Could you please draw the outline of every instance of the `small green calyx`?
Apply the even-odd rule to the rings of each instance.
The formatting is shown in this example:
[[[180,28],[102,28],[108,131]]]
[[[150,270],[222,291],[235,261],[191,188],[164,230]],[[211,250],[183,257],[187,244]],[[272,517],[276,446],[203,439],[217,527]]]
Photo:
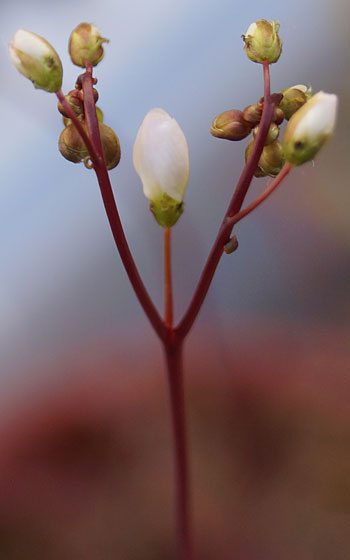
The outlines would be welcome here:
[[[95,67],[104,57],[104,52],[103,43],[109,42],[109,40],[101,36],[99,29],[91,24],[85,23],[81,23],[72,31],[69,41],[69,52],[72,62],[76,65],[84,68],[87,60]]]
[[[251,24],[243,38],[245,44],[244,48],[247,55],[251,60],[257,63],[262,63],[266,61],[270,63],[275,63],[279,59],[282,49],[282,44],[278,33],[280,25],[277,21],[258,20],[257,22]]]
[[[164,192],[163,192],[160,198],[150,201],[150,209],[159,225],[166,228],[172,227],[176,223],[183,212],[184,208],[184,203],[176,200],[171,197]]]
[[[283,144],[286,160],[295,165],[300,165],[314,158],[322,146],[327,142],[328,138],[327,136],[313,140],[306,136],[300,136],[298,139],[289,141],[288,138],[285,138]]]

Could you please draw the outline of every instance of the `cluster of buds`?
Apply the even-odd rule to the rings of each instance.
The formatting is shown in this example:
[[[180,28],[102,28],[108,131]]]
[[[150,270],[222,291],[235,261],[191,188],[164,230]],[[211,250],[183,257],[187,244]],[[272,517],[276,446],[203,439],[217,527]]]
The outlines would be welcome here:
[[[251,152],[255,138],[258,132],[263,110],[264,100],[262,97],[256,104],[247,106],[243,111],[235,110],[225,111],[214,118],[210,131],[213,136],[233,141],[238,141],[244,139],[252,133],[253,137],[246,148],[245,156],[247,161]],[[278,139],[280,130],[279,127],[286,117],[280,105],[282,98],[282,94],[273,94],[270,99],[274,105],[272,121],[265,141],[265,145],[260,159],[258,167],[255,172],[255,176],[260,177],[269,175],[273,177],[277,175],[281,169],[284,163],[283,149]]]
[[[294,165],[298,165],[313,158],[333,132],[335,121],[337,105],[337,96],[320,92],[314,96],[311,88],[303,85],[296,85],[287,88],[276,94],[271,94],[271,102],[273,106],[273,114],[271,123],[255,174],[256,177],[277,176],[286,161]],[[238,141],[248,137],[252,131],[253,137],[248,144],[245,153],[246,163],[250,156],[259,127],[262,116],[265,98],[261,98],[256,104],[247,106],[243,111],[233,109],[225,111],[214,118],[210,131],[213,136],[232,141]],[[258,63],[275,63],[281,54],[282,44],[278,34],[279,26],[278,22],[269,22],[264,19],[251,24],[243,37],[245,52],[250,59]],[[284,120],[289,120],[282,143],[279,141],[280,127]]]
[[[296,166],[312,159],[334,131],[337,107],[337,96],[323,92],[313,95],[312,89],[302,85],[295,85],[270,96],[273,107],[272,119],[255,173],[257,177],[277,175],[286,161]],[[146,116],[138,132],[133,153],[134,166],[142,181],[144,193],[150,203],[150,207],[158,223],[165,228],[175,224],[183,210],[183,199],[189,176],[189,157],[186,139],[177,122],[161,109],[152,109]],[[43,38],[33,32],[18,30],[9,46],[10,57],[18,70],[33,82],[34,86],[50,92],[56,92],[60,100],[58,108],[63,117],[64,128],[59,139],[59,150],[64,157],[74,163],[84,162],[90,168],[90,155],[82,137],[88,133],[85,116],[84,96],[81,75],[71,91],[64,98],[61,91],[62,79],[62,65],[56,50]],[[210,131],[213,136],[232,141],[239,141],[253,134],[245,152],[245,157],[248,162],[261,122],[265,98],[261,98],[257,103],[246,107],[243,111],[233,109],[220,113],[213,121]],[[260,20],[250,25],[243,38],[245,51],[250,60],[264,65],[274,63],[279,59],[282,48],[277,21]],[[108,42],[94,25],[82,23],[73,30],[69,40],[69,52],[73,63],[81,67],[96,66],[104,56],[103,43]],[[111,128],[104,124],[102,111],[97,107],[98,93],[94,87],[93,92],[103,152],[107,169],[113,169],[120,161],[120,147],[118,137]],[[288,121],[282,144],[279,140],[280,127],[284,120]],[[81,136],[73,121],[83,130]]]
[[[76,65],[83,67],[88,63],[94,66],[100,62],[104,55],[103,43],[109,41],[102,37],[98,29],[91,24],[81,23],[72,31],[69,41],[69,52],[72,62]],[[91,166],[89,153],[84,142],[61,102],[58,102],[58,109],[63,117],[64,128],[59,137],[59,151],[66,159],[74,163],[84,162],[87,167]],[[121,155],[119,140],[113,129],[106,125],[103,121],[103,113],[99,107],[95,106],[105,163],[108,170],[112,169],[118,165]],[[84,106],[84,96],[82,86],[82,77],[78,76],[74,89],[65,96],[66,101],[76,117],[81,123],[82,127],[86,130]],[[95,105],[99,97],[97,89],[93,87],[93,96]],[[94,84],[98,83],[95,78]]]
[[[54,48],[41,36],[29,31],[20,29],[15,34],[9,45],[9,54],[14,65],[23,75],[32,81],[35,87],[50,92],[61,93],[63,72],[60,58]],[[103,43],[109,41],[102,37],[98,29],[91,24],[81,23],[72,33],[69,40],[69,53],[74,64],[85,67],[87,63],[95,66],[104,57]],[[58,109],[63,117],[64,128],[59,138],[59,150],[66,159],[74,163],[85,162],[88,167],[90,155],[84,142],[61,102],[58,102]],[[115,168],[120,160],[120,150],[119,139],[112,129],[103,123],[103,112],[96,106],[99,128],[104,157],[107,169]],[[66,95],[65,99],[74,115],[86,132],[84,109],[84,101],[81,80],[78,78],[75,88]],[[93,91],[95,104],[98,98],[98,93],[95,87]]]
[[[61,102],[58,102],[58,110],[62,114],[64,127],[60,135],[58,144],[60,153],[68,160],[74,163],[84,162],[87,167],[91,167],[89,153],[84,142]],[[96,106],[96,113],[99,125],[99,129],[105,162],[108,170],[112,169],[118,165],[121,155],[119,140],[113,129],[104,124],[104,119],[102,110]],[[69,92],[65,97],[66,101],[86,132],[83,96],[83,91],[81,85],[81,80],[78,78],[75,89]],[[98,99],[98,91],[93,87],[93,93],[95,104]]]

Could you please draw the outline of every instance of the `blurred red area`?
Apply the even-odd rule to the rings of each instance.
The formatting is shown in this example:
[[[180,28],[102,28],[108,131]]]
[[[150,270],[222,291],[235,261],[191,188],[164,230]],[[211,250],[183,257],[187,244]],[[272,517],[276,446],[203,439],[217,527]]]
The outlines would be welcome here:
[[[222,348],[219,340],[203,332],[192,335],[188,342],[185,360],[195,535],[197,558],[201,560],[227,559],[258,560],[347,560],[350,556],[350,427],[349,332],[342,328],[290,334],[288,327],[235,333],[231,347]],[[66,355],[52,358],[49,375],[58,377],[69,369],[71,380],[41,391],[38,397],[23,398],[11,420],[2,425],[0,456],[0,559],[5,560],[52,560],[73,559],[96,560],[174,560],[173,496],[170,431],[167,407],[167,389],[161,362],[147,355],[128,371],[133,345],[125,345],[125,359],[116,362],[113,344],[104,346],[103,368],[95,347],[89,343],[79,358]]]

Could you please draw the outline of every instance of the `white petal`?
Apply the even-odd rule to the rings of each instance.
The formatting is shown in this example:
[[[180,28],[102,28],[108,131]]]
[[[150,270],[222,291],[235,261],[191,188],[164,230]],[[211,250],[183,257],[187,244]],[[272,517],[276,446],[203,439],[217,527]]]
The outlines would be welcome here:
[[[189,173],[189,159],[187,141],[176,120],[170,117],[164,110],[157,108],[151,110],[146,116],[138,132],[134,147],[133,160],[135,168],[141,179],[145,196],[151,200],[155,200],[164,193],[181,203],[187,185]]]
[[[11,43],[14,48],[26,53],[29,56],[37,60],[39,60],[43,57],[51,54],[51,49],[49,45],[45,39],[36,34],[26,30],[20,28],[15,34]]]
[[[320,91],[309,100],[305,106],[305,113],[300,121],[297,125],[294,133],[295,137],[301,137],[305,135],[312,139],[316,139],[321,136],[327,136],[331,135],[334,129],[336,118],[338,100],[336,94],[328,94]]]

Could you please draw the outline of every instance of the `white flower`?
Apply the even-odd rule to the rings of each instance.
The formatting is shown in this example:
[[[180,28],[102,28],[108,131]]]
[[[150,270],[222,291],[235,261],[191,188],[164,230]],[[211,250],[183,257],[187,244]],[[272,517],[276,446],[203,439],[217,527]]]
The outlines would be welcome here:
[[[61,62],[57,53],[51,45],[42,37],[36,34],[20,28],[15,34],[9,45],[9,53],[11,60],[18,71],[31,80],[36,88],[43,89],[50,92],[56,92],[61,88],[63,71]]]
[[[151,208],[159,224],[168,228],[176,222],[182,211],[182,202],[189,178],[189,157],[187,141],[177,121],[162,109],[156,108],[149,111],[143,121],[136,138],[133,151],[133,161],[135,169],[142,181],[144,193],[151,203]]]
[[[292,163],[298,165],[312,159],[323,145],[331,136],[334,130],[335,126],[337,111],[338,99],[335,94],[330,94],[320,91],[308,100],[290,119],[287,126],[283,140],[283,144],[286,160]]]

